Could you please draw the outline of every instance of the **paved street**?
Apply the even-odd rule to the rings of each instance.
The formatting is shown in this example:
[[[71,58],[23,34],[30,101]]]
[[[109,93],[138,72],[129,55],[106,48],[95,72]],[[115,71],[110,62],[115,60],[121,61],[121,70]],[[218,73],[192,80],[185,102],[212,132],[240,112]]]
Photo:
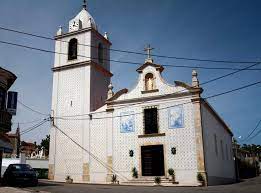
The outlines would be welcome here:
[[[126,192],[133,193],[131,192],[140,193],[151,193],[151,192],[155,193],[159,192],[170,193],[195,193],[195,192],[214,193],[260,193],[261,187],[261,177],[256,177],[258,178],[249,179],[243,182],[235,184],[229,185],[216,186],[206,187],[166,187],[152,187],[130,186],[108,185],[97,185],[75,184],[70,184],[56,183],[41,181],[38,187],[28,188],[23,190],[27,190],[29,189],[33,192],[39,192],[39,191],[55,193],[128,193]]]

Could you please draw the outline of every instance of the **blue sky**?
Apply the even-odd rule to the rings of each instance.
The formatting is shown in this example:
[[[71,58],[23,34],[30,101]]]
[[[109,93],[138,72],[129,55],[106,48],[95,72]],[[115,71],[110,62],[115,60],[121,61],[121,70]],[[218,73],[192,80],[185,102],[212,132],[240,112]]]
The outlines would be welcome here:
[[[215,0],[133,0],[129,1],[117,0],[88,0],[88,9],[98,25],[100,33],[108,32],[113,48],[142,52],[145,44],[150,43],[155,49],[154,54],[196,58],[233,60],[240,61],[259,61],[261,56],[261,14],[260,10],[261,1]],[[44,53],[0,44],[0,66],[14,72],[18,78],[11,89],[19,92],[19,100],[28,105],[42,112],[49,113],[51,104],[53,54]],[[1,0],[0,13],[0,26],[53,37],[59,26],[68,27],[68,22],[81,10],[82,0]],[[240,136],[245,137],[255,126],[261,117],[261,93],[260,84],[244,90],[209,100],[216,110],[232,129],[236,137]],[[202,86],[205,90],[202,96],[208,96],[248,84],[260,80],[261,71],[245,71],[221,80]],[[111,67],[114,74],[112,81],[116,90],[122,88],[130,88],[136,83],[137,75],[136,71],[137,65],[115,63],[111,63]],[[46,40],[24,36],[0,30],[0,40],[13,42],[50,50],[54,50],[54,42]],[[247,64],[227,64],[176,60],[172,59],[154,58],[154,62],[159,64],[194,65],[205,65],[209,67],[243,67]],[[166,68],[163,74],[164,78],[171,84],[175,80],[191,83],[191,69],[175,68]],[[17,115],[13,119],[14,123],[18,122],[26,122],[39,119],[40,115],[31,112],[19,105]],[[29,141],[40,141],[49,131],[49,125],[45,124],[44,126],[22,137]],[[232,71],[218,70],[198,70],[199,78],[201,82],[223,75]],[[144,63],[144,57],[135,55],[111,52],[111,59]],[[248,142],[260,144],[261,135]],[[31,124],[21,124],[21,130],[28,128]],[[17,127],[15,123],[13,130]]]

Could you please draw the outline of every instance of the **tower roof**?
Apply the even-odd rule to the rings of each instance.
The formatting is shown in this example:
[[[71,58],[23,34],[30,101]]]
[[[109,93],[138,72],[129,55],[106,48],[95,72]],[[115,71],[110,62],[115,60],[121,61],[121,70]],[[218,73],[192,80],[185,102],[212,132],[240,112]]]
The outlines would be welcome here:
[[[87,10],[85,6],[83,6],[83,8],[71,21],[70,19],[69,26],[69,33],[70,31],[74,31],[77,30],[70,26],[73,26],[74,24],[78,25],[78,29],[82,29],[90,27],[94,27],[92,28],[96,29],[96,24],[93,18]]]

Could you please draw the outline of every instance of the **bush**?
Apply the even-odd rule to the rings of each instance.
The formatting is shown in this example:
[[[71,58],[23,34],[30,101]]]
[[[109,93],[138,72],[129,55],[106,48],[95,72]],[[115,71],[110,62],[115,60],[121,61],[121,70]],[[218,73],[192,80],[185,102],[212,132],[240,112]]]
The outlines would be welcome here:
[[[197,175],[197,179],[200,183],[201,181],[202,186],[205,186],[205,180],[202,174],[200,173],[198,173]]]
[[[161,182],[161,178],[158,176],[156,176],[154,180],[155,184],[158,184],[158,186]]]
[[[133,166],[132,171],[132,177],[137,178],[138,178],[138,172],[135,166],[134,168]]]
[[[169,167],[168,172],[170,176],[174,175],[174,171],[171,167],[170,169]]]
[[[117,181],[117,175],[115,174],[113,174],[111,180],[112,183],[116,183]]]
[[[48,179],[48,169],[33,169],[35,170],[37,174],[37,178],[40,179]]]

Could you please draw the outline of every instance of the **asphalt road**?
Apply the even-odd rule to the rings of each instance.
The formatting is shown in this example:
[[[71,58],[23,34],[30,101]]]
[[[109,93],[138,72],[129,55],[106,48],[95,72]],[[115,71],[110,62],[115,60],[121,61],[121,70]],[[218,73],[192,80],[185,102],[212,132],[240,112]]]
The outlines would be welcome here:
[[[235,184],[205,187],[160,187],[156,186],[150,187],[132,186],[110,185],[99,185],[77,184],[69,184],[57,183],[45,181],[40,181],[39,186],[35,187],[26,188],[25,190],[29,189],[33,192],[39,192],[41,191],[55,193],[198,193],[202,192],[207,193],[261,193],[261,176],[255,178],[249,179],[243,182]]]

